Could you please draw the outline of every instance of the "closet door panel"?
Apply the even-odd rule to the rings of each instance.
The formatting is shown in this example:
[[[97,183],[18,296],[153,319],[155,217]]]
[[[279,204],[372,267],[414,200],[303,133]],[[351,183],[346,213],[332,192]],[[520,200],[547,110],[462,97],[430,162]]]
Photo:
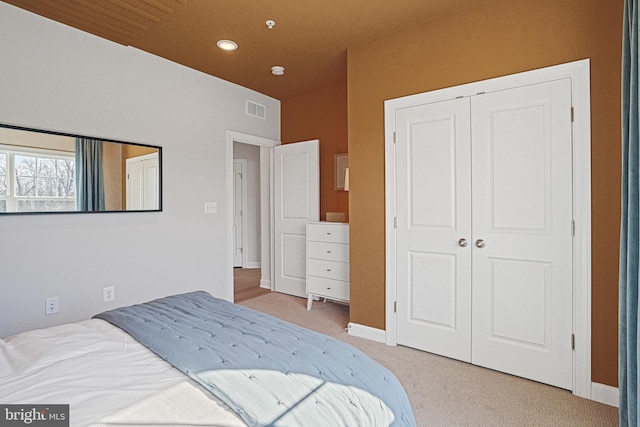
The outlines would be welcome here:
[[[572,356],[571,345],[572,323],[572,188],[571,83],[566,79],[479,95],[471,99],[473,172],[473,320],[472,363],[484,366],[568,389],[572,388]]]
[[[489,164],[490,206],[482,206],[490,209],[491,230],[508,232],[512,231],[547,232],[550,218],[550,182],[549,135],[545,135],[549,130],[548,104],[521,105],[516,108],[511,107],[503,111],[499,110],[491,112],[489,135]],[[483,136],[479,135],[479,143]]]
[[[398,111],[396,118],[397,200],[397,260],[398,270],[397,307],[398,343],[466,361],[470,361],[471,345],[471,247],[459,245],[460,239],[470,240],[471,233],[470,177],[469,99],[456,99],[450,101],[416,106]]]

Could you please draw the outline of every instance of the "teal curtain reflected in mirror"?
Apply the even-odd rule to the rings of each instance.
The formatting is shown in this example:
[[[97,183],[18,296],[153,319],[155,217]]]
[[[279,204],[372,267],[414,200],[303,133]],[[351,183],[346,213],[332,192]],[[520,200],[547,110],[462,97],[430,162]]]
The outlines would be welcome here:
[[[97,139],[87,138],[76,138],[76,183],[77,187],[76,198],[76,206],[78,211],[101,211],[105,209],[104,179],[102,165],[102,141]]]
[[[639,382],[638,371],[639,358],[638,319],[639,252],[640,238],[639,203],[640,187],[638,170],[640,162],[640,142],[639,133],[640,123],[638,97],[638,68],[639,64],[638,27],[638,0],[625,0],[623,28],[622,101],[622,199],[620,267],[619,320],[619,405],[621,426],[637,426],[639,421],[638,410],[638,386]]]

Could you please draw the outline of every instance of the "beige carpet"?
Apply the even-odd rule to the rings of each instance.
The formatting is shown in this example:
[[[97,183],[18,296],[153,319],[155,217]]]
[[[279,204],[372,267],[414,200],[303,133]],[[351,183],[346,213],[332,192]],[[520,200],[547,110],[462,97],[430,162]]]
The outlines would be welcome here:
[[[334,303],[314,302],[312,311],[306,312],[306,300],[274,292],[241,302],[240,304],[331,336],[354,345],[392,371],[399,379],[407,391],[418,426],[618,426],[617,408],[573,396],[570,392],[420,351],[400,346],[394,347],[348,335],[345,331],[349,318],[347,306]]]

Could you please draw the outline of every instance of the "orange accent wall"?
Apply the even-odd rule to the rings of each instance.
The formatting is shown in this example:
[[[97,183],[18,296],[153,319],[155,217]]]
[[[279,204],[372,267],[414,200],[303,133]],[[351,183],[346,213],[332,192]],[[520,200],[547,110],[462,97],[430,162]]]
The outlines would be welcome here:
[[[321,220],[325,220],[327,212],[345,212],[348,220],[349,205],[348,192],[334,190],[334,154],[348,153],[347,137],[347,93],[345,80],[343,84],[291,98],[281,101],[281,138],[283,144],[315,139],[320,139],[320,202]]]
[[[592,253],[593,258],[592,361],[592,381],[617,386],[617,301],[620,201],[620,89],[623,0],[540,0],[536,1],[490,0],[458,11],[453,15],[436,18],[422,25],[348,50],[348,125],[350,164],[350,203],[351,321],[376,328],[385,329],[384,144],[384,100],[591,57],[592,145]],[[295,105],[283,103],[283,117],[288,117]]]

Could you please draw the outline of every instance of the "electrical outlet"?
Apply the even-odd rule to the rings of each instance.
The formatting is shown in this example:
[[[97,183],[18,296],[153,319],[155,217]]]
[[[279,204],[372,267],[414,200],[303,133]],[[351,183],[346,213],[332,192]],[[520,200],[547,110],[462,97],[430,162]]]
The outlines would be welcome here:
[[[105,302],[114,301],[115,299],[115,289],[114,285],[109,287],[104,287],[103,290],[103,301]]]
[[[59,312],[59,301],[58,297],[49,297],[51,298],[46,298],[45,303],[45,315],[49,315],[54,314]]]

